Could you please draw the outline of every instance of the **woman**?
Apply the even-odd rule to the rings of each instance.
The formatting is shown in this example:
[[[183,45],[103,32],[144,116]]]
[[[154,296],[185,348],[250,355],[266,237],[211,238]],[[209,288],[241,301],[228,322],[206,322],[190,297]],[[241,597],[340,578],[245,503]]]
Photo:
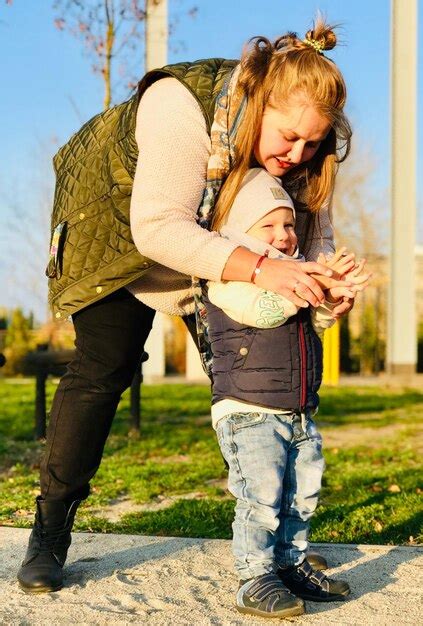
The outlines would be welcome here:
[[[291,33],[272,43],[257,37],[240,62],[215,59],[171,66],[146,74],[134,98],[91,119],[59,152],[54,161],[57,177],[52,223],[53,233],[48,267],[50,303],[57,318],[72,315],[76,333],[76,355],[60,383],[54,399],[47,436],[47,446],[41,469],[41,494],[37,499],[36,521],[18,578],[25,591],[52,591],[62,588],[62,569],[71,540],[70,533],[78,504],[89,495],[89,482],[97,470],[120,396],[132,379],[157,310],[183,316],[192,331],[194,307],[190,275],[209,280],[255,280],[257,285],[280,293],[299,306],[316,306],[325,296],[314,276],[327,286],[331,271],[313,260],[303,263],[265,259],[207,230],[216,204],[221,216],[229,208],[247,169],[256,163],[281,178],[296,203],[300,245],[308,260],[334,250],[328,203],[332,193],[337,162],[349,152],[350,128],[343,113],[346,91],[341,73],[322,53],[337,43],[331,28],[319,20],[303,42]],[[345,301],[334,310],[336,317],[348,311],[353,303]],[[201,350],[207,359],[207,348],[202,341]]]

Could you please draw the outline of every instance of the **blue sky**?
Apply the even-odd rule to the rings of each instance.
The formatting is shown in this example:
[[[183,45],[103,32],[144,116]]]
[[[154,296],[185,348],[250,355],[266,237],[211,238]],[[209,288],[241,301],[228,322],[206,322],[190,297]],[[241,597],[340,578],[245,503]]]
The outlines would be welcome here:
[[[84,54],[81,43],[53,26],[52,0],[14,0],[12,6],[5,6],[4,0],[0,6],[0,50],[2,85],[0,103],[1,136],[0,149],[0,207],[3,227],[0,242],[4,252],[0,256],[1,306],[32,305],[31,296],[24,297],[13,281],[3,243],[11,237],[5,232],[4,223],[13,223],[14,206],[34,204],[34,211],[40,211],[39,202],[33,202],[34,195],[39,196],[40,176],[47,185],[52,185],[52,171],[46,164],[59,145],[87,119],[102,109],[103,89],[101,80],[91,72],[90,61]],[[323,11],[332,22],[342,22],[341,36],[345,44],[328,54],[337,62],[344,74],[349,90],[348,112],[355,131],[356,142],[360,142],[375,156],[376,168],[371,181],[375,192],[384,194],[389,184],[389,74],[390,0],[356,0],[349,2],[338,0],[260,0],[224,0],[169,0],[170,20],[177,21],[169,52],[169,62],[216,56],[238,59],[243,43],[252,36],[262,34],[272,38],[290,29],[305,34],[317,9]],[[187,10],[195,5],[199,8],[195,19],[186,16]],[[423,165],[420,157],[418,163],[418,180],[423,179]],[[16,255],[25,254],[19,243],[14,245]],[[422,102],[421,61],[419,67],[420,81],[419,102]],[[420,120],[418,147],[422,144],[423,132]],[[423,32],[423,19],[420,10],[418,31]],[[143,70],[140,51],[140,77]],[[44,264],[44,258],[33,260]],[[420,185],[419,198],[423,195]],[[34,225],[40,221],[34,218]]]

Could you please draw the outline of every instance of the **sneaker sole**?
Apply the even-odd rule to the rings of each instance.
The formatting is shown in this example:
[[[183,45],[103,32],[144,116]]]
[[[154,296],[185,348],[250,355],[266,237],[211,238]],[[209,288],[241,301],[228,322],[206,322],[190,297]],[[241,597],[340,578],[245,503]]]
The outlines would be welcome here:
[[[259,610],[252,607],[243,607],[235,606],[240,613],[254,615],[266,618],[274,619],[277,618],[282,618],[301,615],[305,613],[305,607],[303,606],[293,607],[271,613]]]

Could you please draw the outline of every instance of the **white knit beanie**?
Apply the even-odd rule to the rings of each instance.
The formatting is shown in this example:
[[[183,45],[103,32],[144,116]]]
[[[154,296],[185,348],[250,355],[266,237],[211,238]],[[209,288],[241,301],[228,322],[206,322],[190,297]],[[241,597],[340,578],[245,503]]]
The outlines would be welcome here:
[[[228,218],[226,224],[231,227],[245,233],[257,222],[271,211],[278,208],[285,207],[291,209],[295,218],[295,211],[293,202],[288,193],[283,189],[280,179],[271,175],[264,168],[252,168],[246,174],[236,197],[229,212]]]

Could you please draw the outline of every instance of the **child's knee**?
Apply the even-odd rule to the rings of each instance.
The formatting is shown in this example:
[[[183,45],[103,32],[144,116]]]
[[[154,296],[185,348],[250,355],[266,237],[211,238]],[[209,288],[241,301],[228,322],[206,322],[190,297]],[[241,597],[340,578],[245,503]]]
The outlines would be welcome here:
[[[235,523],[238,523],[252,525],[263,528],[274,533],[277,529],[280,522],[279,516],[280,510],[279,506],[270,506],[257,501],[253,503],[244,501],[238,501],[235,510],[236,512]]]
[[[294,509],[297,513],[299,518],[303,521],[308,521],[313,515],[317,507],[318,501],[318,493],[314,496],[304,497],[299,497],[296,499]]]

